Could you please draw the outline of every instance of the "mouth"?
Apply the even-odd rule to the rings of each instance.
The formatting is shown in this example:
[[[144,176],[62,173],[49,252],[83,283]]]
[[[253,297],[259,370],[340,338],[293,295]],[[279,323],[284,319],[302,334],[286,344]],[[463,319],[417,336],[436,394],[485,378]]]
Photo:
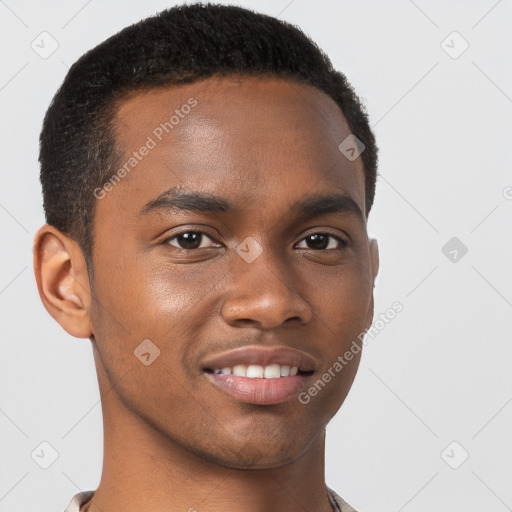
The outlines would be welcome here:
[[[245,347],[221,354],[206,360],[203,364],[202,370],[208,381],[219,390],[240,402],[261,405],[271,405],[293,400],[302,389],[307,385],[308,379],[314,373],[317,366],[316,360],[307,353],[287,347],[266,348],[259,346]]]

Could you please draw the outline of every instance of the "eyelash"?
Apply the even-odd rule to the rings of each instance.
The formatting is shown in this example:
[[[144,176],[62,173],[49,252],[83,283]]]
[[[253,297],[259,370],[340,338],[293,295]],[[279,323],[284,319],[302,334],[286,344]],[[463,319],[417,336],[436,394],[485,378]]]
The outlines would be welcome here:
[[[169,242],[174,239],[181,235],[189,233],[198,233],[207,237],[213,241],[215,241],[211,235],[205,231],[198,229],[188,230],[177,233],[163,240],[162,243],[164,245],[170,245]],[[340,251],[349,245],[349,241],[340,236],[327,232],[319,231],[307,235],[299,242],[303,241],[310,236],[319,234],[326,235],[335,239],[339,242],[341,246]],[[334,249],[308,249],[313,251],[326,252]],[[186,249],[174,246],[171,246],[184,251],[195,251],[200,248],[192,249]]]

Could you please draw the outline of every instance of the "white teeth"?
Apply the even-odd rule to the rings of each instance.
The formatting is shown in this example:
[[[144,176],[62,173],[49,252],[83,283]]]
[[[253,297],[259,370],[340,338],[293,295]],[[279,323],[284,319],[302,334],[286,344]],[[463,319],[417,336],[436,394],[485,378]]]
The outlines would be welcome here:
[[[273,365],[266,366],[264,370],[264,378],[278,378],[281,376],[280,365],[278,364],[271,364]]]
[[[264,374],[264,369],[262,366],[254,365],[249,365],[247,368],[246,377],[251,378],[263,378]]]
[[[246,369],[244,365],[238,365],[234,367],[232,373],[233,375],[238,376],[245,377],[246,375]]]
[[[231,374],[236,376],[252,378],[265,378],[267,379],[294,376],[298,374],[298,367],[295,366],[291,367],[287,365],[272,364],[264,367],[259,365],[235,365],[232,369],[228,367],[213,370],[214,373],[219,374]]]

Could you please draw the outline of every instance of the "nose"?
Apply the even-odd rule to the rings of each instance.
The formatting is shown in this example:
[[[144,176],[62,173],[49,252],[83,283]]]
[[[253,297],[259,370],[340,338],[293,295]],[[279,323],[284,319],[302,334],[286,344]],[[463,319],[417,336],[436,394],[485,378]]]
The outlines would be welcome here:
[[[297,280],[292,268],[277,257],[272,251],[265,250],[253,261],[249,264],[236,254],[233,266],[233,278],[222,307],[222,314],[225,321],[232,326],[238,326],[242,324],[253,323],[263,329],[270,329],[278,327],[287,322],[308,323],[312,316],[312,310],[308,303],[301,296],[297,288]]]

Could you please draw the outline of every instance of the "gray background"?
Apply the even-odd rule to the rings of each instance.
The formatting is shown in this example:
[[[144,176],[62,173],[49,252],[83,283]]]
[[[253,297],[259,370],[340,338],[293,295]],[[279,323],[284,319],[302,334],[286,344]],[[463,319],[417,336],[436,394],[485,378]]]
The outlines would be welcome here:
[[[405,309],[368,342],[356,381],[342,409],[329,425],[326,464],[326,482],[360,511],[512,511],[512,381],[510,367],[512,356],[512,171],[512,0],[451,1],[399,0],[392,2],[279,0],[238,2],[299,25],[316,40],[348,78],[365,101],[380,148],[380,173],[375,204],[370,216],[369,233],[380,241],[381,266],[376,285],[376,318],[398,300]],[[44,112],[70,65],[85,51],[127,25],[175,3],[155,0],[43,2],[0,0],[0,50],[1,160],[0,221],[1,225],[0,306],[2,326],[0,369],[0,512],[61,511],[77,491],[97,488],[103,459],[101,412],[90,341],[69,337],[42,307],[33,276],[31,247],[35,231],[44,221],[37,163],[38,137]],[[59,46],[46,60],[31,48],[32,41],[49,51],[52,41],[42,31],[47,31]],[[40,443],[46,441],[59,453],[49,469],[42,469],[30,455],[44,452],[38,463],[51,463],[51,450]]]

